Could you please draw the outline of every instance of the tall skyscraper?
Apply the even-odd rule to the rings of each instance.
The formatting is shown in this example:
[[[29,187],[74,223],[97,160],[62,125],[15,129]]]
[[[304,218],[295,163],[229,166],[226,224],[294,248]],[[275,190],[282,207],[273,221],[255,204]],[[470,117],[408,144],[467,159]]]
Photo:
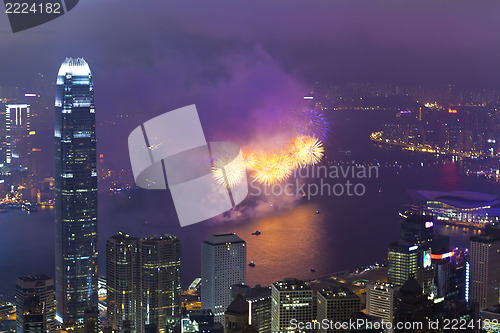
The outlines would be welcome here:
[[[479,235],[471,237],[470,254],[470,276],[469,301],[474,301],[478,303],[480,311],[498,304],[499,300],[500,259],[500,236],[496,233],[488,233],[485,235]]]
[[[239,237],[235,234],[210,235],[202,244],[201,251],[201,275],[202,281],[201,298],[202,308],[213,310],[216,322],[223,322],[224,318],[224,312],[232,301],[230,287],[235,284],[244,284],[246,279],[246,243]]]
[[[181,256],[181,241],[171,234],[166,234],[159,237],[151,237],[140,240],[140,269],[141,299],[140,310],[142,314],[142,323],[146,325],[155,325],[159,333],[168,332],[180,332],[181,312],[181,278],[180,274]],[[137,332],[143,332],[142,328]]]
[[[56,319],[63,323],[65,327],[84,324],[84,311],[97,305],[98,298],[97,289],[97,182],[96,159],[96,141],[93,79],[89,66],[83,58],[67,58],[60,67],[57,78],[55,106],[55,215],[56,233],[55,237],[56,259],[56,292],[57,308]]]
[[[388,282],[398,286],[402,286],[407,281],[410,276],[416,276],[419,264],[418,246],[410,243],[400,241],[389,244],[388,251]]]
[[[120,232],[109,238],[106,244],[106,259],[107,319],[106,323],[114,329],[121,332],[125,331],[125,326],[129,327],[131,331],[135,331],[142,326],[140,322],[140,291],[139,258],[138,254],[139,248],[139,239]]]
[[[295,279],[286,279],[272,284],[271,325],[271,332],[278,332],[295,331],[290,320],[295,319],[299,322],[307,323],[313,320],[313,290],[302,281]]]
[[[54,283],[53,279],[45,275],[34,275],[32,276],[20,277],[16,279],[16,333],[23,333],[25,328],[25,319],[32,321],[28,326],[35,330],[40,328],[39,321],[42,317],[44,333],[50,333],[55,331],[55,296]],[[24,309],[27,308],[29,317],[24,317]]]
[[[467,275],[468,253],[455,248],[455,251],[451,251],[439,250],[432,254],[432,265],[434,269],[434,277],[436,288],[435,298],[442,298],[444,302],[443,309],[447,316],[451,318],[457,314],[460,309],[465,307],[466,303]]]
[[[434,278],[433,269],[431,265],[431,247],[434,239],[433,230],[434,223],[431,216],[416,214],[412,214],[402,221],[400,232],[400,238],[397,242],[389,244],[388,253],[388,282],[395,285],[400,286],[404,284],[410,276],[414,276],[423,287],[425,292],[429,294],[434,294]]]
[[[107,286],[107,325],[119,332],[144,332],[148,328],[156,327],[159,332],[180,332],[181,326],[181,277],[180,273],[181,257],[181,243],[175,236],[168,234],[140,239],[120,232],[108,239],[106,246]]]

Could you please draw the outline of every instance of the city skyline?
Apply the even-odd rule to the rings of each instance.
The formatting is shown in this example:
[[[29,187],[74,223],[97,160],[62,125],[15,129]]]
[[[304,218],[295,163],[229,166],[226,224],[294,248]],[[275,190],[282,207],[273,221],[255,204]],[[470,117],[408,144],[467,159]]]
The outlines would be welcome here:
[[[78,6],[45,24],[13,34],[6,20],[0,20],[0,223],[0,333],[269,333],[287,331],[304,333],[352,331],[354,321],[358,332],[443,332],[456,321],[473,333],[500,333],[500,273],[500,87],[498,2],[489,0],[480,5],[460,0],[400,2],[394,0],[360,1],[297,0],[270,2],[261,0],[232,3],[225,1],[152,2],[76,0]],[[179,212],[192,213],[221,205],[220,192],[230,210],[188,226]],[[232,142],[236,158],[216,153],[221,143]],[[189,189],[202,176],[219,187]],[[207,164],[202,167],[191,158],[202,149]],[[47,6],[31,6],[25,16],[28,20]],[[190,146],[195,128],[199,136]],[[152,173],[141,173],[148,164]],[[179,155],[183,144],[190,149]]]

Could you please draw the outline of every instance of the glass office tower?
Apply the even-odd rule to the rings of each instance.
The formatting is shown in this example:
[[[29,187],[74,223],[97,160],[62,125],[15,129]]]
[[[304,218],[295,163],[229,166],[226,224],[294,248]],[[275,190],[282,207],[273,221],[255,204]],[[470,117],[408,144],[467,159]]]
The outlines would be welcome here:
[[[141,239],[139,252],[140,254],[140,304],[142,316],[141,320],[141,324],[146,325],[151,325],[157,328],[157,333],[180,332],[181,302],[181,277],[180,273],[181,257],[181,244],[178,238],[170,234],[165,234],[158,237],[154,236]],[[147,331],[147,327],[140,327],[136,332],[142,332]]]
[[[97,287],[97,199],[96,144],[94,98],[92,74],[86,61],[81,58],[67,58],[62,64],[58,72],[55,105],[55,186],[56,264],[56,298],[57,304],[56,319],[67,327],[83,324],[85,310],[97,306],[98,298]]]

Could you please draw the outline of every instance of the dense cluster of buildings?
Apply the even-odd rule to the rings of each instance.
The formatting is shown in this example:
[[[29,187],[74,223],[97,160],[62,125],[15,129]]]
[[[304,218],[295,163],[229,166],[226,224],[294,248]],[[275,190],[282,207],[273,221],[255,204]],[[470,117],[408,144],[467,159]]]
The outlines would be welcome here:
[[[401,110],[394,122],[386,124],[383,130],[373,135],[372,139],[386,144],[401,145],[411,150],[440,154],[451,154],[466,158],[493,157],[498,155],[500,146],[499,140],[500,130],[497,125],[500,118],[500,113],[496,106],[489,108],[481,106],[458,106],[451,108],[421,105],[410,110]]]
[[[181,277],[181,241],[172,234],[140,238],[120,232],[110,237],[106,244],[106,279],[98,279],[97,226],[97,164],[93,81],[89,65],[82,59],[67,58],[62,64],[57,77],[56,97],[55,152],[56,173],[55,177],[56,263],[55,279],[42,275],[19,277],[16,282],[16,333],[89,332],[220,333],[325,332],[430,332],[428,324],[446,318],[467,321],[471,332],[500,332],[499,326],[485,325],[478,318],[494,321],[500,318],[499,292],[500,274],[500,231],[493,222],[479,235],[471,237],[469,249],[451,249],[447,238],[434,234],[435,212],[431,210],[408,215],[401,223],[400,238],[388,246],[386,279],[362,282],[362,292],[353,291],[347,284],[331,283],[320,286],[293,278],[286,278],[267,287],[246,285],[247,243],[235,234],[212,235],[201,244],[201,304],[199,308],[190,308],[182,302]],[[23,144],[10,142],[5,156],[20,169],[23,164]],[[10,107],[9,119],[29,119],[29,105]],[[11,123],[9,138],[14,136],[29,139],[29,126],[21,130]],[[442,322],[432,332],[444,332],[446,323]],[[412,327],[396,325],[413,323]],[[5,309],[6,318],[12,309]]]
[[[42,151],[37,141],[37,132],[32,123],[39,115],[40,106],[39,95],[32,93],[22,93],[17,90],[0,89],[1,93],[0,98],[0,195],[3,199],[10,193],[22,195],[27,200],[35,202],[45,199],[41,197],[50,188],[46,185],[51,181],[42,177],[41,166]]]

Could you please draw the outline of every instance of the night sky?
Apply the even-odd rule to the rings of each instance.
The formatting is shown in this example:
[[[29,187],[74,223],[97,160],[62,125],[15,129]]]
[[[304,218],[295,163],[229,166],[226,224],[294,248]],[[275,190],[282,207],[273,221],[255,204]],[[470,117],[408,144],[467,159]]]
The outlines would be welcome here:
[[[314,81],[337,83],[357,81],[413,83],[436,85],[451,83],[474,88],[500,88],[500,67],[497,63],[500,52],[500,2],[494,0],[481,2],[454,0],[395,1],[381,0],[318,1],[274,0],[258,1],[82,0],[78,6],[67,14],[40,27],[14,34],[10,30],[6,14],[0,14],[0,84],[30,87],[39,72],[54,80],[59,66],[66,56],[85,57],[94,73],[96,110],[99,122],[112,121],[117,123],[111,129],[98,131],[100,151],[107,154],[109,163],[119,166],[127,163],[126,136],[140,123],[164,112],[190,104],[196,104],[209,141],[231,140],[244,142],[274,131],[285,111],[297,106],[303,95]],[[121,114],[134,114],[133,118],[126,120],[115,118]]]

